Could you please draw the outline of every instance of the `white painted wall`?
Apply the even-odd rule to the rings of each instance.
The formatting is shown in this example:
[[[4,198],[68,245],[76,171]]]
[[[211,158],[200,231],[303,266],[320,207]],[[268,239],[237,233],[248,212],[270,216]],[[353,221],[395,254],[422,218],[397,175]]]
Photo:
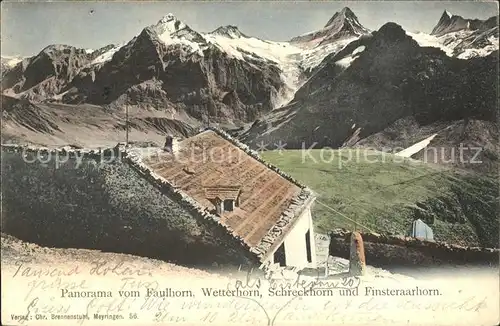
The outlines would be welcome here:
[[[287,235],[284,240],[286,263],[287,266],[292,266],[300,268],[309,267],[316,267],[316,254],[315,239],[310,205],[303,212],[292,229]],[[306,238],[305,236],[308,230],[310,230],[310,241],[312,262],[310,264],[307,260]],[[274,251],[268,259],[273,262]],[[278,246],[275,251],[280,247]]]

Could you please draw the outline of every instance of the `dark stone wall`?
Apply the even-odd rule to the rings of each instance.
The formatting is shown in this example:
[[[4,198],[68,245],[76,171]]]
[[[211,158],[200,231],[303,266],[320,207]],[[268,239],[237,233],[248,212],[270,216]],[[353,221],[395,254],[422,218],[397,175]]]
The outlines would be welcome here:
[[[422,267],[456,265],[481,265],[494,266],[499,264],[499,251],[496,249],[463,247],[437,242],[423,241],[416,239],[407,237],[387,236],[371,233],[362,233],[365,250],[366,264],[382,268],[409,267]],[[349,259],[350,245],[350,232],[343,230],[338,230],[330,233],[329,255]]]
[[[221,264],[251,264],[256,260],[222,229],[214,224],[207,223],[162,193],[150,183],[142,178],[130,165],[118,160],[112,163],[86,158],[79,163],[76,158],[57,165],[54,156],[45,165],[38,160],[32,164],[25,161],[36,159],[30,153],[26,159],[19,153],[2,152],[2,207],[3,211],[2,230],[23,240],[51,247],[67,247],[97,249],[105,251],[128,253],[166,260],[176,263],[192,265],[210,265],[214,262]]]

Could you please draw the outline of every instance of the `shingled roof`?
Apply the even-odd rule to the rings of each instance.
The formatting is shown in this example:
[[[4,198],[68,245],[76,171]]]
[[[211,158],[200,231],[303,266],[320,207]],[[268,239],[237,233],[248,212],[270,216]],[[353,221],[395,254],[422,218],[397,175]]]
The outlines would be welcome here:
[[[130,165],[146,179],[157,186],[163,192],[186,207],[208,223],[215,223],[226,230],[229,235],[238,240],[259,260],[263,261],[277,247],[305,209],[316,198],[312,191],[274,166],[263,161],[258,154],[223,131],[211,127],[199,134],[180,142],[177,154],[165,153],[145,157],[136,151],[119,147],[101,150],[89,149],[51,149],[32,146],[12,145],[2,144],[2,151],[21,153],[42,153],[78,158],[101,159],[103,154],[114,152],[113,157]],[[239,199],[239,206],[232,211],[225,212],[220,217],[212,212],[213,204],[210,197],[218,193],[220,199]]]
[[[175,190],[190,198],[189,202],[195,206],[205,217],[210,216],[234,236],[242,240],[252,253],[256,254],[261,261],[277,246],[304,210],[315,199],[312,191],[274,166],[265,162],[253,151],[221,130],[210,128],[202,132],[179,142],[177,151],[173,154],[167,152],[141,158],[140,165],[147,168],[153,174],[164,180]],[[211,197],[221,197],[234,198],[239,197],[239,205],[232,210],[218,215],[214,214],[214,205]]]

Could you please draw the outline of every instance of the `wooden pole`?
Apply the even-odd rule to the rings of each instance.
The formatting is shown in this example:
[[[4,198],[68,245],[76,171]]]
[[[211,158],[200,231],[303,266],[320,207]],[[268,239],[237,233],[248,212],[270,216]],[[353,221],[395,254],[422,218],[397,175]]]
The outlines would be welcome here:
[[[351,232],[350,246],[349,269],[349,274],[352,276],[361,276],[366,274],[366,263],[363,240],[359,232]]]

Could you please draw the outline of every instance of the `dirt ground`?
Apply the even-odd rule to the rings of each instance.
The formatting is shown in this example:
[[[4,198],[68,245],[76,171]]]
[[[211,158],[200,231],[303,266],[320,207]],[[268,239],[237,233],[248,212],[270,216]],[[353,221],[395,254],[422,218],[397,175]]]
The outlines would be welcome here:
[[[180,266],[166,262],[149,258],[117,253],[102,252],[97,250],[62,248],[52,248],[42,247],[32,243],[25,242],[6,234],[2,233],[1,240],[2,271],[7,270],[17,269],[21,261],[25,264],[66,268],[69,266],[78,264],[82,269],[91,268],[92,264],[105,261],[107,265],[112,266],[118,264],[126,265],[131,269],[147,271],[151,274],[153,273],[168,276],[177,276],[181,277],[186,275],[197,278],[205,278],[217,276],[218,275],[197,269]]]

